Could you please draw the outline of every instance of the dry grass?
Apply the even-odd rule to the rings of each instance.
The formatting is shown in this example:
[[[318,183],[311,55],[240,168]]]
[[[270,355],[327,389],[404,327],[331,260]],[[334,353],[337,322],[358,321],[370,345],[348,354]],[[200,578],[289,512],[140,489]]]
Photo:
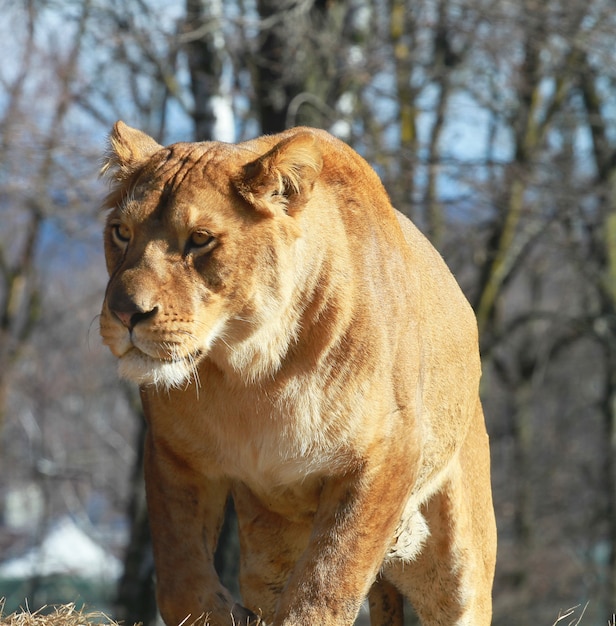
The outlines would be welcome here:
[[[556,626],[562,623],[562,626],[579,626],[588,605],[588,603],[582,607],[581,605],[577,605],[564,611],[565,612],[560,611],[558,617],[552,626]],[[576,615],[580,609],[581,609],[579,615]],[[566,622],[564,620],[570,620]]]
[[[578,605],[559,613],[558,617],[552,626],[581,626],[584,615],[588,606],[588,602],[584,605]],[[616,626],[616,614],[613,614],[607,622],[607,626]]]
[[[119,626],[119,624],[104,614],[99,612],[87,612],[83,609],[77,609],[74,604],[69,604],[50,607],[44,607],[34,612],[27,609],[5,616],[3,613],[3,601],[0,599],[0,626],[88,626],[92,625],[103,626]]]
[[[5,616],[3,615],[4,602],[0,598],[0,626],[121,626],[102,612],[87,612],[83,609],[77,609],[74,604],[61,605],[50,607],[43,607],[33,613],[27,609]],[[552,626],[581,626],[583,617],[588,604],[576,606],[561,612]],[[616,626],[616,613],[607,621],[607,626]]]

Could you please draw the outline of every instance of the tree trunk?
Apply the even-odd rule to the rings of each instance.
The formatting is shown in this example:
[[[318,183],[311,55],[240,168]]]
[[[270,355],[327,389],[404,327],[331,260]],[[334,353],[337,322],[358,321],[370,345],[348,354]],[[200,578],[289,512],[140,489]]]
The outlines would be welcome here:
[[[115,619],[126,624],[153,624],[156,617],[156,606],[154,584],[154,567],[144,487],[143,464],[143,456],[144,444],[147,427],[137,401],[131,402],[140,418],[140,422],[137,443],[137,456],[131,479],[131,500],[129,506],[129,517],[131,525],[128,547],[125,554],[123,573],[118,586],[115,604]]]
[[[186,20],[185,47],[190,74],[190,82],[193,99],[194,141],[209,141],[215,138],[215,127],[217,120],[217,116],[214,104],[220,96],[220,82],[222,74],[222,66],[221,53],[215,39],[219,26],[218,3],[208,0],[186,0]]]
[[[414,216],[415,168],[418,151],[417,120],[419,112],[416,102],[417,91],[412,84],[412,73],[414,56],[412,47],[415,39],[415,25],[412,21],[412,12],[408,10],[406,0],[390,0],[390,35],[394,53],[396,88],[400,135],[400,145],[399,166],[401,170],[394,200],[395,207],[413,219]]]
[[[281,25],[283,18],[278,0],[258,0],[257,6],[262,26],[259,36],[259,47],[255,70],[255,79],[256,104],[258,108],[262,134],[271,134],[283,131],[286,127],[287,108],[290,101],[299,91],[289,84],[285,75],[285,68],[289,61],[288,39]]]
[[[604,320],[612,320],[616,315],[616,151],[611,147],[600,95],[596,87],[597,76],[585,55],[580,59],[579,72],[579,84],[586,111],[589,129],[592,137],[598,184],[603,187],[605,216],[603,224],[603,236],[601,260],[603,264],[600,288],[602,303],[600,314]],[[604,349],[606,366],[606,385],[603,405],[605,442],[606,514],[609,521],[608,536],[609,545],[608,580],[605,592],[605,606],[610,607],[616,598],[616,328],[610,324],[602,344]]]

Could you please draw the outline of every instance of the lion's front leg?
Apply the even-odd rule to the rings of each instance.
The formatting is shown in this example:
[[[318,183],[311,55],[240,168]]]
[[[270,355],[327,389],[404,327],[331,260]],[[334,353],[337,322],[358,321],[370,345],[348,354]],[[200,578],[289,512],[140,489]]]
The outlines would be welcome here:
[[[303,626],[317,623],[321,626],[349,626],[353,624],[362,602],[368,593],[391,542],[411,485],[410,480],[401,479],[409,470],[393,463],[387,468],[380,468],[376,471],[365,471],[340,479],[331,479],[324,486],[313,532],[306,550],[297,564],[281,597],[273,626]]]
[[[160,612],[167,626],[176,626],[185,620],[189,624],[206,621],[211,626],[226,626],[249,623],[253,616],[241,606],[235,605],[230,594],[221,584],[214,568],[213,556],[223,518],[229,487],[227,483],[209,480],[192,469],[162,446],[156,444],[150,434],[146,442],[144,463],[147,499],[157,579],[157,599]]]

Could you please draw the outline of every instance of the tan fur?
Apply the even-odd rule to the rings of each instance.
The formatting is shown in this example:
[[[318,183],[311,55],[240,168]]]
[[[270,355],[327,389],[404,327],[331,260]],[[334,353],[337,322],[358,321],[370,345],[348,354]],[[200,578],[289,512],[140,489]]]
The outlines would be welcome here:
[[[488,443],[478,393],[480,366],[475,318],[444,262],[412,224],[392,208],[377,175],[358,154],[323,131],[298,129],[236,145],[216,143],[177,144],[164,148],[145,135],[118,122],[112,133],[105,171],[112,180],[105,243],[110,278],[101,315],[102,338],[118,358],[121,375],[139,384],[148,426],[145,471],[161,613],[169,626],[207,614],[213,626],[248,620],[255,613],[274,626],[350,625],[369,591],[374,624],[401,624],[400,592],[411,599],[424,625],[488,625],[491,618],[491,591],[495,554],[495,529],[490,487]],[[234,603],[214,572],[213,556],[228,494],[234,497],[240,528],[242,608]]]

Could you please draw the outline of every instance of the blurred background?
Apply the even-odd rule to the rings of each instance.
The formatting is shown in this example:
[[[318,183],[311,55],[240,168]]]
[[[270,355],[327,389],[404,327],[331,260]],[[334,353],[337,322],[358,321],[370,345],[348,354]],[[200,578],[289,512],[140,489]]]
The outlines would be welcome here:
[[[109,127],[119,118],[166,143],[181,140],[240,140],[301,124],[325,128],[353,146],[377,169],[396,207],[411,217],[442,253],[477,312],[484,363],[482,394],[492,445],[494,495],[499,532],[494,625],[553,624],[562,609],[588,603],[583,623],[604,625],[616,607],[616,4],[605,0],[0,0],[0,575],[0,597],[7,597],[5,611],[63,601],[84,602],[129,622],[153,622],[152,568],[140,473],[143,424],[134,388],[117,381],[113,359],[100,344],[97,317],[106,281],[101,238],[103,185],[97,177]],[[235,539],[231,516],[217,560],[223,576],[235,590]]]

